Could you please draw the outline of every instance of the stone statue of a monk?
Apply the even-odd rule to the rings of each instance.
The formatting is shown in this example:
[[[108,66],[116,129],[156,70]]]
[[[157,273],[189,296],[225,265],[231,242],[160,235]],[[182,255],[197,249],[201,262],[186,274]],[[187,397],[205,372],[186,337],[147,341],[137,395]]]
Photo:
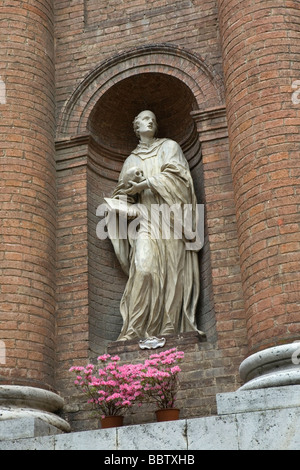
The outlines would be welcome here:
[[[128,281],[120,305],[120,309],[123,320],[123,326],[118,341],[162,336],[197,330],[195,315],[200,285],[197,251],[202,247],[187,250],[185,237],[174,236],[172,230],[169,238],[163,238],[160,227],[155,229],[155,237],[151,228],[151,216],[143,218],[143,211],[149,214],[153,206],[164,205],[182,207],[187,204],[192,208],[191,217],[195,219],[197,203],[188,164],[179,145],[172,140],[164,138],[156,138],[157,124],[155,115],[150,111],[143,111],[134,119],[134,129],[140,140],[138,146],[125,161],[119,177],[119,182],[111,198],[120,200],[126,196],[132,204],[130,217],[141,216],[138,230],[135,237],[128,236],[127,239],[111,238],[115,252],[123,269],[128,275]],[[143,207],[142,211],[134,211],[134,207]]]

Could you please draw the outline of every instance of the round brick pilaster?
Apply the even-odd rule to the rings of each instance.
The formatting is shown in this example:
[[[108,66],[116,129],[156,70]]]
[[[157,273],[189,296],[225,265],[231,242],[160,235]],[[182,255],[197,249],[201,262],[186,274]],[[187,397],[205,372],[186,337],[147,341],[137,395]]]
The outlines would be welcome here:
[[[1,366],[0,384],[36,387],[51,390],[54,386],[55,340],[54,336],[55,252],[56,204],[54,148],[55,115],[53,8],[53,0],[33,0],[25,2],[13,2],[4,0],[1,5],[0,59],[1,92],[0,109],[1,117],[0,150],[1,189],[0,252],[1,267],[0,294],[0,317],[1,329],[0,336],[2,348],[5,352]]]
[[[244,298],[246,307],[249,354],[284,343],[290,343],[300,337],[299,278],[300,249],[299,222],[299,145],[300,105],[293,98],[295,80],[300,79],[300,53],[295,41],[300,39],[299,29],[300,21],[299,5],[297,1],[266,0],[218,0],[220,28],[224,68],[231,163],[234,186]]]

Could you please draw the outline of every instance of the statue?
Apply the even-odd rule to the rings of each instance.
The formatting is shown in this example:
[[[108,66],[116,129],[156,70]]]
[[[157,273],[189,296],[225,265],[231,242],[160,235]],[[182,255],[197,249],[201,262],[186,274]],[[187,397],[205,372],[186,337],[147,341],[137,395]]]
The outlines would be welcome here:
[[[116,254],[124,271],[128,276],[128,281],[120,303],[120,311],[123,318],[123,326],[118,341],[123,341],[135,339],[144,340],[191,331],[197,331],[195,315],[200,285],[198,259],[197,253],[202,246],[191,244],[192,248],[187,250],[187,240],[183,232],[183,224],[180,225],[180,236],[173,231],[169,237],[163,238],[159,224],[154,224],[149,216],[153,208],[170,207],[182,208],[185,204],[191,209],[190,217],[195,230],[197,202],[194,191],[193,183],[187,162],[179,145],[172,140],[164,138],[156,138],[157,126],[155,115],[150,111],[143,111],[134,119],[134,129],[140,140],[138,146],[125,161],[119,177],[119,181],[111,199],[106,199],[109,207],[107,222],[108,232],[110,233],[110,219],[119,206],[120,214],[135,222],[136,232],[134,237],[128,232],[128,237],[110,236]],[[172,230],[177,224],[173,213],[170,218]],[[128,206],[128,210],[120,208],[124,201]]]

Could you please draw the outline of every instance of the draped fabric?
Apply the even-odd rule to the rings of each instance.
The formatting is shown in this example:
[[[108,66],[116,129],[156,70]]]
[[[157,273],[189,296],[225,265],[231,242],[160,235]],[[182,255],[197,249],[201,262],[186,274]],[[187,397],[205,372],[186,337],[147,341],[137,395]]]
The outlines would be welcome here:
[[[197,330],[195,317],[200,285],[198,259],[197,251],[202,247],[197,246],[193,249],[186,249],[189,236],[184,229],[186,221],[183,217],[179,228],[172,211],[170,219],[171,225],[170,235],[166,239],[162,229],[162,223],[153,223],[153,215],[158,207],[171,207],[175,205],[180,208],[189,203],[189,223],[191,232],[196,229],[196,199],[192,180],[187,162],[179,145],[170,139],[156,139],[150,147],[140,143],[124,163],[113,198],[117,199],[125,195],[123,178],[129,170],[136,167],[142,170],[150,188],[129,199],[139,211],[140,217],[134,220],[136,230],[125,239],[110,234],[111,213],[108,218],[108,229],[115,252],[123,269],[128,275],[128,280],[121,300],[120,311],[123,318],[123,327],[118,340],[142,339],[154,336],[168,335]]]

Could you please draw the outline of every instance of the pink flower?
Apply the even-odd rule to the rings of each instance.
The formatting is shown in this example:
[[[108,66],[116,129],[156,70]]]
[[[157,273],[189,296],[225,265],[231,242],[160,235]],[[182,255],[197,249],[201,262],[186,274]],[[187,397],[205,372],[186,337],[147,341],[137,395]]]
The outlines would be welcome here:
[[[112,394],[113,395],[107,397],[107,401],[112,400],[114,400],[121,397],[121,394],[119,393],[116,393]]]
[[[113,361],[120,361],[120,357],[116,355],[117,356],[111,357],[112,362]]]
[[[68,370],[72,372],[72,371],[76,371],[79,372],[85,369],[83,368],[85,367],[77,366],[73,366]]]
[[[109,354],[105,354],[103,355],[98,357],[97,360],[100,361],[107,361],[108,358],[109,360],[110,356]]]

